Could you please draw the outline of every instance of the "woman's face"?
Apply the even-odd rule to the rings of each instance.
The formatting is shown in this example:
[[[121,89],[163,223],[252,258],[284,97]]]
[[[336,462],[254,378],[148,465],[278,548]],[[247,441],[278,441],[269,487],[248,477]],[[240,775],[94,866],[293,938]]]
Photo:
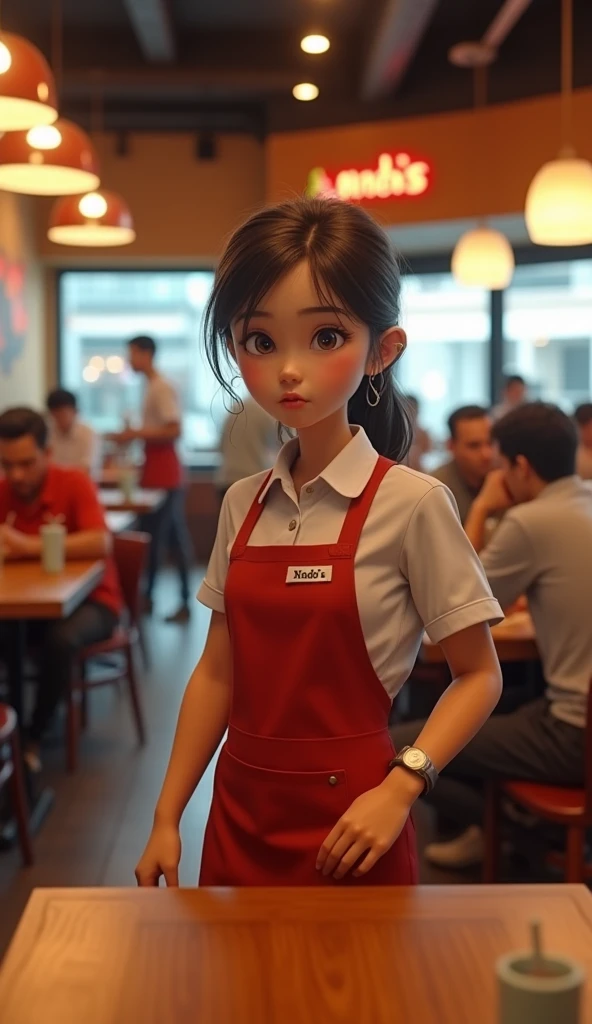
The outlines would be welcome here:
[[[303,261],[275,285],[267,294],[251,317],[245,334],[244,318],[239,316],[231,325],[232,337],[231,349],[249,393],[269,414],[287,426],[297,430],[312,426],[344,408],[357,389],[365,373],[379,372],[380,366],[373,366],[370,357],[370,333],[368,327],[354,320],[337,302],[328,305],[320,300],[313,283],[307,262]],[[384,365],[390,364],[389,354],[392,347],[393,359],[405,341],[404,332],[397,328],[385,333],[381,348]]]

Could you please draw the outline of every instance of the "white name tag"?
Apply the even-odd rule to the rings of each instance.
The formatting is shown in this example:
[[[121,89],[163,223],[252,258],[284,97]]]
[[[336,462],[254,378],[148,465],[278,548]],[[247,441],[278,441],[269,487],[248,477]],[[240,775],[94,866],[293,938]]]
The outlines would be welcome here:
[[[333,565],[326,566],[297,566],[288,568],[286,579],[286,583],[322,583],[331,582]]]

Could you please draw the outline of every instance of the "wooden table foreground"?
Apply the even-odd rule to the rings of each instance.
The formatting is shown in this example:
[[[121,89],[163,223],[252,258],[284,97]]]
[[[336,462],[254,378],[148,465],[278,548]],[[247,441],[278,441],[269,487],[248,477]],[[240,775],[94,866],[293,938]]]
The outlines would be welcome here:
[[[0,619],[51,619],[68,617],[97,586],[104,573],[104,562],[100,560],[74,560],[66,562],[63,572],[51,575],[44,571],[39,561],[7,561],[0,571]]]
[[[497,1020],[495,962],[500,954],[526,946],[529,921],[541,919],[546,948],[578,959],[592,978],[592,896],[584,886],[425,887],[416,889],[220,889],[164,890],[102,889],[38,890],[34,891],[0,973],[0,1020],[5,1024],[276,1024],[391,1024],[404,1021],[432,1024],[493,1024]],[[592,1024],[592,1006],[588,990],[581,1024]]]

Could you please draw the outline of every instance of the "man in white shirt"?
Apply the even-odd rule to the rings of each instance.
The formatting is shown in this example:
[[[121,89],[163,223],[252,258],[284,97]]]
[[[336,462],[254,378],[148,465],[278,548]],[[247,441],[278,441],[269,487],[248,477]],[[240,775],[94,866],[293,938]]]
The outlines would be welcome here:
[[[49,444],[54,462],[62,466],[81,469],[93,477],[99,472],[101,455],[99,437],[91,426],[81,421],[78,415],[76,396],[71,392],[60,388],[50,392],[47,398],[47,407],[49,415]]]
[[[146,378],[141,427],[136,429],[129,428],[111,437],[123,444],[140,439],[144,445],[144,464],[141,479],[141,487],[166,490],[166,500],[158,511],[143,518],[142,526],[152,537],[145,592],[145,609],[150,614],[153,604],[152,597],[155,580],[165,547],[169,544],[176,561],[181,584],[181,604],[176,612],[167,617],[165,621],[179,624],[186,623],[190,618],[189,595],[189,568],[191,561],[191,544],[185,518],[185,496],[182,467],[176,449],[176,442],[180,436],[182,415],[177,393],[172,383],[161,375],[155,367],[156,343],[152,337],[138,336],[128,343],[129,362],[133,370]]]
[[[470,512],[464,528],[479,555],[494,596],[505,609],[526,594],[535,629],[546,687],[546,696],[528,701],[511,714],[493,716],[443,774],[431,801],[445,816],[466,828],[460,837],[452,842],[431,844],[425,851],[427,859],[441,867],[463,867],[480,860],[485,849],[481,830],[482,810],[479,783],[489,778],[500,777],[574,787],[583,786],[587,694],[592,673],[592,631],[589,624],[592,601],[592,489],[575,475],[577,437],[573,423],[558,407],[535,402],[516,409],[494,425],[493,436],[500,450],[502,468],[491,473]],[[395,746],[413,744],[422,727],[416,722],[394,728]],[[503,519],[489,543],[484,544],[486,519],[506,509]]]

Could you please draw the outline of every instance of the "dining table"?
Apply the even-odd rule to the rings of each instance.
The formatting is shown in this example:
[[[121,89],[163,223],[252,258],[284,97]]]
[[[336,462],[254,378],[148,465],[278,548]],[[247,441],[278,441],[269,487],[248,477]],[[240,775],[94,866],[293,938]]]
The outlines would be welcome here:
[[[6,560],[0,568],[0,622],[10,622],[13,633],[13,642],[16,646],[16,658],[12,660],[8,677],[8,702],[15,709],[21,725],[23,721],[23,696],[25,672],[26,642],[26,622],[33,620],[51,620],[68,618],[96,587],[102,578],[105,566],[103,560],[72,560],[66,562],[63,570],[58,573],[46,573],[40,561],[14,561]],[[53,800],[53,794],[48,789],[34,794],[30,785],[27,790],[32,807],[31,827],[34,832],[45,816]]]
[[[534,625],[530,614],[524,610],[508,616],[500,623],[492,627],[491,633],[500,662],[516,662],[520,661],[529,662],[538,660],[539,653]],[[421,662],[434,665],[445,664],[446,660],[442,647],[438,644],[431,642],[428,637],[424,635],[420,653]]]
[[[392,1024],[396,1021],[415,1021],[425,1024],[493,1024],[498,1021],[496,962],[503,954],[528,948],[530,924],[537,919],[546,951],[570,957],[592,975],[592,895],[584,885],[559,885],[382,887],[333,885],[319,888],[125,889],[38,889],[33,892],[4,961],[0,976],[0,1018],[3,1024],[124,1024],[286,1024]],[[592,1024],[592,1006],[589,981],[584,996],[580,1024]]]
[[[167,491],[160,489],[152,489],[136,488],[130,496],[125,495],[119,488],[102,488],[98,492],[100,501],[106,512],[130,512],[137,516],[153,513],[159,510],[164,503]]]

